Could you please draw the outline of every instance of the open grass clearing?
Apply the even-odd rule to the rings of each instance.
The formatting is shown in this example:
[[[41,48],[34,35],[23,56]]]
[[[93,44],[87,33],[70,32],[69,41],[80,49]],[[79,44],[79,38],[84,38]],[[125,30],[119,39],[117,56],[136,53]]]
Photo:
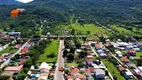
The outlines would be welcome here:
[[[59,41],[58,40],[54,40],[49,44],[48,44],[44,51],[45,52],[41,55],[40,56],[37,62],[41,63],[42,62],[49,62],[53,63],[57,61],[58,51],[59,45]],[[55,53],[55,57],[54,58],[50,58],[46,56],[52,53]]]

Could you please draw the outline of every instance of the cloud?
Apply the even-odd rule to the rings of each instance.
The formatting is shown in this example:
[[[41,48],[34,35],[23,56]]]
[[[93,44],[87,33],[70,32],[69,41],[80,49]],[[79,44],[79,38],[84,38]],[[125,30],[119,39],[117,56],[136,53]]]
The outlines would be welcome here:
[[[17,1],[25,3],[28,3],[34,0],[15,0]]]

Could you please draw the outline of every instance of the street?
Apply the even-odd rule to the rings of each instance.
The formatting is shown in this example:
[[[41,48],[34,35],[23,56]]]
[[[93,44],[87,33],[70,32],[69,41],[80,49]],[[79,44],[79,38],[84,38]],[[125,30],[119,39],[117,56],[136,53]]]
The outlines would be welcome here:
[[[63,72],[59,71],[59,68],[63,67],[64,69],[64,58],[62,57],[63,53],[62,55],[63,51],[62,50],[64,47],[64,40],[60,40],[60,42],[58,54],[58,58],[55,71],[54,80],[64,80]]]
[[[30,40],[28,40],[21,48],[8,59],[0,65],[0,67],[1,69],[9,63],[10,59],[16,55],[16,54],[20,53],[20,52],[26,45]]]

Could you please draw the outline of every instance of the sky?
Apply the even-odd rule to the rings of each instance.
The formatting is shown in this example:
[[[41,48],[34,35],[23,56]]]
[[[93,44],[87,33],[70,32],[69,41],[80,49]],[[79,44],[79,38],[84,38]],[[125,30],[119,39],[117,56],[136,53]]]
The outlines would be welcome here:
[[[34,0],[15,0],[20,2],[27,3],[32,1]]]

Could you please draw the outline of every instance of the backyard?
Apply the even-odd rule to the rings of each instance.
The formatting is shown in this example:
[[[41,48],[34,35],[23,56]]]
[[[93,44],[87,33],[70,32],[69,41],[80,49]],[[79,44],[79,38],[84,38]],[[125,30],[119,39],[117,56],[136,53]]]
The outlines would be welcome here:
[[[136,57],[138,57],[142,56],[142,52],[136,52]]]
[[[38,63],[43,62],[50,62],[48,63],[52,62],[50,63],[55,62],[56,62],[57,58],[59,45],[59,41],[58,40],[54,40],[49,44],[48,44],[44,51],[45,52],[41,55],[40,56],[37,62],[40,62]],[[54,57],[52,58],[48,57],[48,55],[52,54],[50,53],[54,53]]]

